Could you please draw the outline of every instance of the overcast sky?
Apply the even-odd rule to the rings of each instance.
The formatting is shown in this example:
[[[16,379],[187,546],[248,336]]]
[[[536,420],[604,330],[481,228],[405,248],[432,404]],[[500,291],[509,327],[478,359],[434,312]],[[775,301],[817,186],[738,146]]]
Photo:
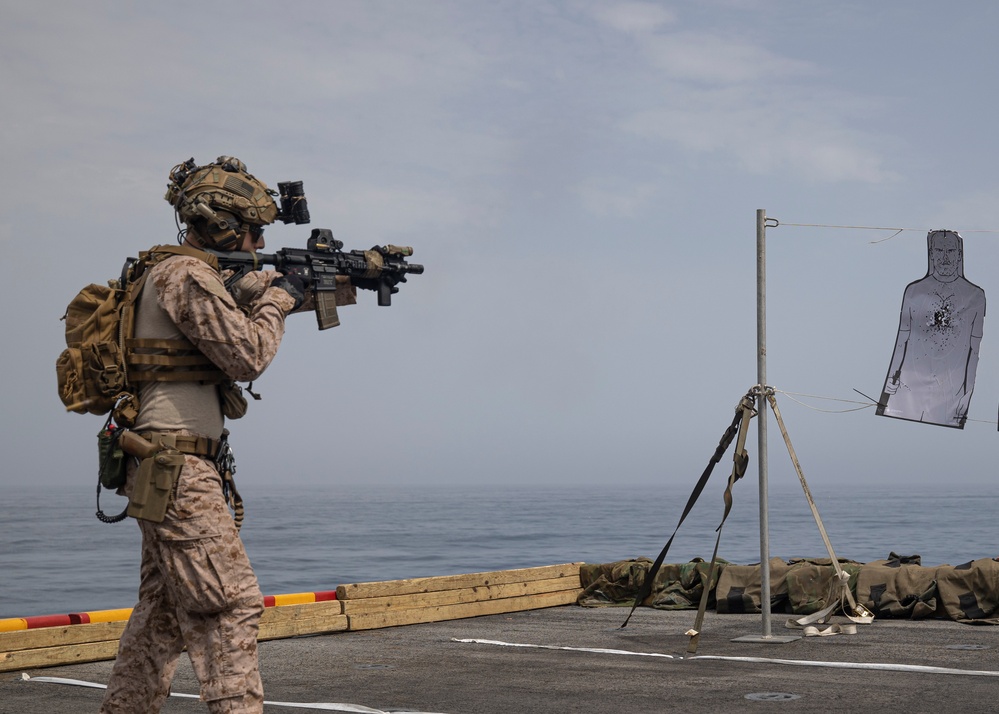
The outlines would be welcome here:
[[[341,311],[342,327],[320,333],[310,315],[295,316],[277,359],[254,387],[264,395],[242,422],[230,423],[242,481],[465,484],[694,483],[743,394],[756,382],[756,209],[782,222],[767,235],[768,382],[778,390],[843,401],[777,395],[798,455],[814,489],[876,484],[972,490],[995,483],[999,390],[999,326],[987,318],[970,420],[963,432],[884,418],[849,401],[879,394],[893,349],[903,289],[926,272],[926,231],[941,227],[963,232],[966,277],[999,298],[999,175],[995,169],[999,3],[707,0],[680,2],[413,1],[88,3],[2,1],[0,56],[3,117],[0,222],[4,403],[2,486],[9,495],[23,481],[54,486],[95,483],[97,417],[66,414],[57,396],[54,363],[65,342],[59,317],[80,286],[116,276],[125,257],[175,238],[172,209],[163,199],[169,169],[190,157],[203,164],[222,154],[238,155],[265,182],[304,180],[313,225],[268,228],[268,248],[303,246],[311,227],[328,227],[351,249],[386,243],[412,245],[426,272],[403,286],[390,308],[377,307],[373,292]],[[770,483],[796,480],[771,417]],[[791,223],[913,229],[901,232],[803,227]]]

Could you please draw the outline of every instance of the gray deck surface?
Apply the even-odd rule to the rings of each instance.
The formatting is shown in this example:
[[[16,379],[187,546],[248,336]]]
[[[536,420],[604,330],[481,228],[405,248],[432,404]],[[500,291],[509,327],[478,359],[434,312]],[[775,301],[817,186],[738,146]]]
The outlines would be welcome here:
[[[259,651],[267,702],[343,703],[385,711],[434,712],[446,714],[508,714],[512,712],[828,712],[969,713],[999,711],[999,676],[899,671],[687,658],[685,631],[693,625],[694,611],[671,612],[640,608],[624,631],[619,627],[628,611],[620,608],[593,609],[565,607],[420,625],[262,642]],[[697,655],[888,665],[911,665],[999,673],[999,628],[942,621],[878,621],[858,627],[858,634],[803,638],[787,644],[730,642],[733,638],[762,634],[762,616],[707,613]],[[104,690],[23,680],[20,672],[0,673],[0,711],[4,714],[46,714],[96,712]],[[111,661],[27,671],[27,675],[68,678],[106,684]],[[523,648],[459,642],[454,639],[479,639],[551,647],[598,648],[673,655],[676,659],[546,648]],[[184,654],[172,691],[197,694],[197,684]],[[162,711],[173,713],[208,711],[198,700],[171,697]],[[772,636],[793,634],[784,627],[785,615],[773,615]],[[308,711],[268,703],[266,712]]]

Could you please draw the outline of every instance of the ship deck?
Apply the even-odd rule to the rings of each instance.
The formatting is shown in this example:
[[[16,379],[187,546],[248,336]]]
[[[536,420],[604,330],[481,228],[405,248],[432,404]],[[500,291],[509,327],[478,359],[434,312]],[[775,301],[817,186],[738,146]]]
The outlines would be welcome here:
[[[829,711],[990,712],[999,709],[999,629],[944,620],[877,620],[850,635],[804,637],[787,643],[778,638],[802,633],[784,628],[786,615],[773,615],[770,640],[759,642],[732,641],[739,638],[761,639],[762,616],[706,613],[696,657],[686,652],[695,612],[638,608],[626,629],[621,628],[627,609],[564,606],[394,627],[261,641],[260,661],[268,712],[307,710],[405,712],[453,714],[507,714],[511,712],[739,712],[748,711],[825,712]],[[102,685],[109,679],[111,660],[0,673],[0,713],[51,714],[97,711],[104,690],[43,680],[59,678]],[[175,694],[196,695],[199,688],[184,654],[164,713],[206,712],[205,703]]]

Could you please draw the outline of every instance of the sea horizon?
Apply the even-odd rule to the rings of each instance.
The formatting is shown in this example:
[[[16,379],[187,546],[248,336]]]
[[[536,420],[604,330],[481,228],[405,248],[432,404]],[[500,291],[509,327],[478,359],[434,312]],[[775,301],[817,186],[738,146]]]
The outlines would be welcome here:
[[[567,486],[449,485],[367,488],[331,484],[272,487],[243,486],[247,518],[241,534],[265,595],[332,590],[342,584],[522,568],[570,562],[606,563],[643,557],[655,558],[676,527],[693,484],[648,487],[604,484]],[[21,488],[0,507],[0,619],[133,607],[137,594],[140,538],[135,522],[104,524],[95,519],[93,489],[75,488],[57,491]],[[921,556],[923,565],[957,564],[978,558],[999,556],[994,519],[999,497],[975,486],[962,490],[872,488],[812,493],[837,557],[866,563],[892,554]],[[768,555],[784,559],[828,557],[802,488],[782,484],[768,491]],[[723,509],[724,477],[707,487],[678,532],[666,562],[685,562],[697,558],[710,559]],[[748,564],[761,561],[758,484],[741,482],[736,486],[733,508],[723,528],[719,556],[730,562]],[[104,492],[101,503],[106,513],[120,512],[126,500]]]

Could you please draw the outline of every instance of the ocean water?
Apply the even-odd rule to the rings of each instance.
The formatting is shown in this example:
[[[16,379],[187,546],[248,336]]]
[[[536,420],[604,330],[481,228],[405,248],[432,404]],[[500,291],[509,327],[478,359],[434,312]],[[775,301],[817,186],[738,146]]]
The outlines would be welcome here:
[[[242,535],[265,595],[335,589],[338,584],[517,568],[572,562],[605,563],[642,556],[654,558],[674,530],[694,482],[688,484],[655,486],[603,485],[548,487],[536,486],[345,488],[330,483],[320,486],[241,486],[247,513]],[[96,520],[92,487],[55,490],[8,489],[0,506],[0,618],[131,607],[136,600],[140,536],[133,520],[107,525]],[[964,493],[936,488],[838,490],[810,487],[837,556],[864,562],[883,558],[893,551],[901,555],[920,554],[924,565],[957,564],[977,558],[999,556],[999,496],[982,488]],[[771,557],[826,557],[826,551],[801,487],[769,488],[769,547]],[[725,474],[716,474],[678,533],[666,562],[684,562],[696,557],[710,559],[722,513]],[[732,563],[757,563],[760,559],[758,485],[750,477],[736,484],[733,509],[724,526],[719,555]],[[120,512],[125,499],[103,493],[102,504],[106,513]]]

